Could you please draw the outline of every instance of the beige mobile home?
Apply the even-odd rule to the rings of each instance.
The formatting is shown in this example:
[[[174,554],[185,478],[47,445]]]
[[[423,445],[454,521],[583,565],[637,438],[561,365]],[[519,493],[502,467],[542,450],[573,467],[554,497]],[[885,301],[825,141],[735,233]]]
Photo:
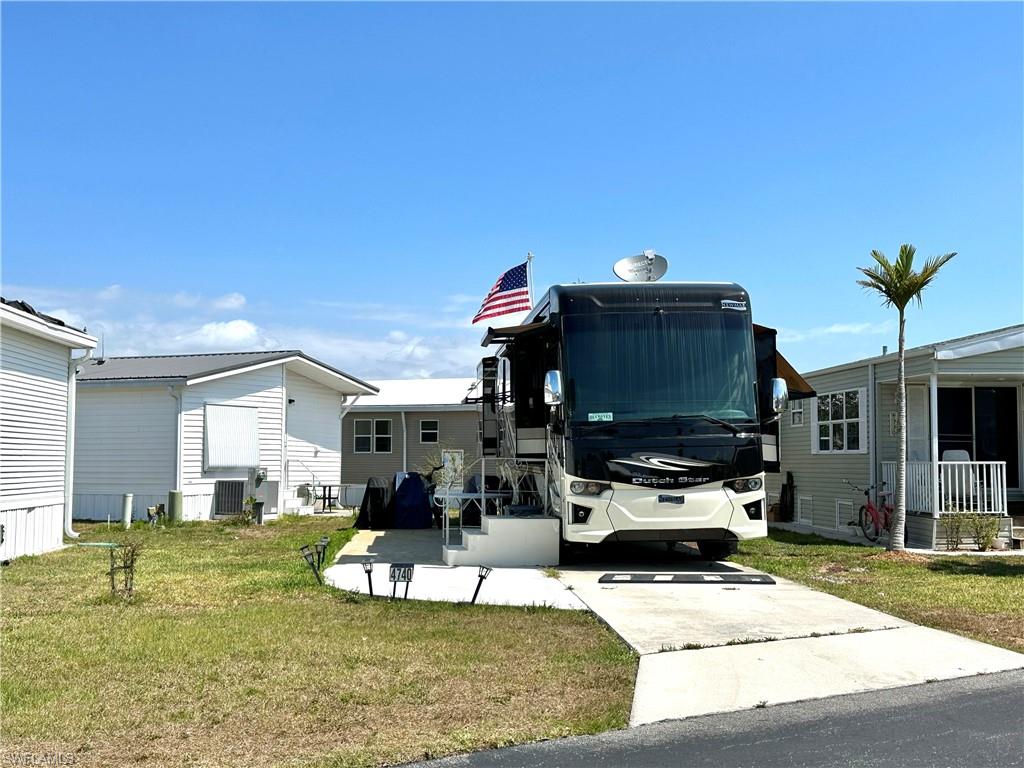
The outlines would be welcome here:
[[[295,350],[288,351],[108,358],[91,361],[79,374],[75,486],[75,517],[101,519],[120,516],[122,494],[133,493],[133,516],[143,518],[146,508],[166,501],[169,489],[182,490],[184,519],[201,520],[240,512],[250,472],[260,472],[268,497],[264,512],[270,516],[285,511],[312,511],[314,498],[304,491],[311,488],[319,495],[338,486],[341,478],[341,432],[343,415],[358,396],[377,393],[375,387]]]
[[[88,355],[96,345],[96,339],[56,318],[38,312],[24,302],[0,299],[0,561],[57,549],[61,546],[64,532],[71,533],[73,451],[68,449],[73,440],[75,393],[75,367],[85,359],[72,357],[73,350],[82,349]]]
[[[361,398],[350,410],[344,421],[342,476],[347,504],[358,504],[369,477],[393,478],[396,473],[425,470],[430,457],[438,456],[441,448],[462,449],[467,468],[479,458],[479,406],[462,403],[476,382],[474,378],[443,378],[437,379],[385,380],[370,382],[379,389],[379,394]]]
[[[1011,515],[1024,515],[1024,324],[909,349],[906,354],[908,433],[907,504],[907,546],[933,548],[944,545],[940,515],[958,511],[978,511],[1003,517],[1003,537],[1011,535]],[[891,353],[803,374],[817,393],[817,399],[794,402],[780,424],[781,475],[769,475],[769,491],[776,499],[787,472],[792,474],[794,486],[794,522],[812,531],[851,531],[847,524],[855,518],[864,498],[842,483],[844,479],[864,487],[885,480],[889,491],[895,487],[897,355]]]

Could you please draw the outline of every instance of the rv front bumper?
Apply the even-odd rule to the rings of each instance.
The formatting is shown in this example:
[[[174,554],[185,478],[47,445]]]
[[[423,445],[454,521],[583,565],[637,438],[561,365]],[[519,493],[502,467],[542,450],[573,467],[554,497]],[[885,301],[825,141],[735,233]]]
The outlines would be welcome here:
[[[564,538],[570,542],[598,543],[608,540],[639,541],[659,541],[742,540],[767,536],[765,490],[737,493],[719,484],[671,490],[612,484],[612,488],[597,496],[567,494],[564,498],[563,529]]]

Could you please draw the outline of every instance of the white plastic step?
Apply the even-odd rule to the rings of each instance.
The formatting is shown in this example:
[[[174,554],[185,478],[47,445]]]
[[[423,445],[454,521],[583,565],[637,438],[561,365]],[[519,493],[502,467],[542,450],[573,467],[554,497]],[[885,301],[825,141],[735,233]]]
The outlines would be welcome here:
[[[556,518],[544,517],[531,518],[489,517],[484,516],[480,530],[464,530],[462,545],[443,546],[443,557],[447,565],[482,565],[502,567],[523,567],[557,565],[559,554],[559,522]]]

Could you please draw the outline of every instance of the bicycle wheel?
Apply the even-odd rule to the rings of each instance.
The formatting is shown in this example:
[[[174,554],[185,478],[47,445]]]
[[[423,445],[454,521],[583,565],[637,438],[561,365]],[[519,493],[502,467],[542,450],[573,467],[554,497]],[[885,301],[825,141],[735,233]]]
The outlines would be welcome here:
[[[859,521],[860,527],[865,536],[869,541],[874,542],[878,540],[879,536],[879,531],[874,519],[866,507],[862,506],[859,511]]]

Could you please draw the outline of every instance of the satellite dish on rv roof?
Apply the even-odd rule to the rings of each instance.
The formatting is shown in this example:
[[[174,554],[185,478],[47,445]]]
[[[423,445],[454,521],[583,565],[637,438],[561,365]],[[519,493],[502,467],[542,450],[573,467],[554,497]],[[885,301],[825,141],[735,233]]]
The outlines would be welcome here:
[[[614,264],[613,269],[616,276],[627,282],[650,282],[657,281],[666,274],[668,267],[668,261],[663,257],[657,254],[652,250],[645,250],[642,254],[621,259]]]

